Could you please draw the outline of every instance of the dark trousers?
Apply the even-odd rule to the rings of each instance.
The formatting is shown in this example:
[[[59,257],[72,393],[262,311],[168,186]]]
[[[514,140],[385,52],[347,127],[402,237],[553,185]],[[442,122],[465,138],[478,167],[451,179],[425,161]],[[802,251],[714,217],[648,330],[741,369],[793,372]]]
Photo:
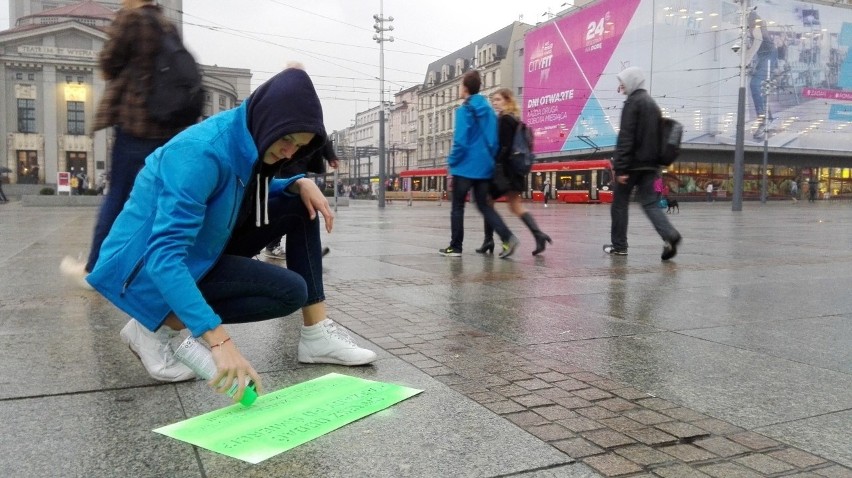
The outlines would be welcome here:
[[[110,174],[111,181],[109,190],[102,203],[94,230],[91,247],[86,266],[86,270],[91,272],[97,262],[101,245],[106,237],[128,198],[137,175],[144,165],[146,157],[160,146],[166,143],[168,139],[156,139],[136,138],[125,133],[116,126]]]
[[[504,243],[513,235],[489,201],[490,179],[476,179],[454,176],[453,183],[451,217],[451,241],[450,246],[461,252],[464,236],[464,218],[465,198],[468,192],[472,190],[473,197],[478,209],[483,216],[486,222],[499,236]]]
[[[2,186],[2,180],[0,180],[0,200],[2,200],[2,202],[8,202],[8,198],[7,197],[3,191]]]
[[[674,229],[665,214],[659,207],[653,185],[658,172],[651,170],[646,171],[629,171],[627,184],[615,183],[613,202],[611,206],[611,242],[616,249],[626,251],[628,247],[627,237],[628,219],[628,211],[630,195],[633,188],[637,187],[637,198],[647,216],[657,232],[664,241],[672,241],[680,237],[678,231]]]
[[[320,302],[325,300],[322,276],[322,260],[319,217],[311,220],[300,197],[279,197],[270,199],[268,204],[270,224],[256,227],[253,221],[235,230],[221,257],[211,270],[199,283],[199,288],[207,301],[225,323],[238,323],[264,320],[286,316],[305,306]],[[270,241],[285,236],[287,252],[287,268],[253,259]]]

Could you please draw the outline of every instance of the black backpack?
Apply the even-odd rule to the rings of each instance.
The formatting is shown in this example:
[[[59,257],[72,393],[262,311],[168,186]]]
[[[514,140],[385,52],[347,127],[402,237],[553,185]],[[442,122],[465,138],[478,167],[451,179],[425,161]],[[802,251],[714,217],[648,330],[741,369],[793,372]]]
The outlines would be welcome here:
[[[174,32],[162,32],[160,50],[155,57],[151,89],[146,99],[146,108],[151,119],[161,125],[169,127],[182,127],[196,123],[202,112],[205,96],[201,83],[202,76],[194,57],[187,51],[178,35]]]
[[[660,121],[660,151],[658,164],[664,166],[670,166],[676,160],[680,153],[683,130],[682,124],[675,120],[670,118],[662,117]]]
[[[519,121],[513,139],[511,153],[509,159],[509,165],[512,171],[520,175],[526,175],[530,173],[533,164],[535,160],[535,156],[532,151],[533,149],[533,140],[531,132],[524,122]]]

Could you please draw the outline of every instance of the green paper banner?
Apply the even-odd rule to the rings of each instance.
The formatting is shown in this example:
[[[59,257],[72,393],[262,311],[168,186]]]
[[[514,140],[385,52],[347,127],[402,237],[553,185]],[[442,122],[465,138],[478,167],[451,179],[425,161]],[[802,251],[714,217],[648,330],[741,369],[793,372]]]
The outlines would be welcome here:
[[[422,392],[423,391],[393,384],[367,380],[335,373],[331,373],[324,376],[260,396],[252,406],[247,408],[237,404],[157,429],[153,431],[221,454],[255,464],[323,435],[354,421],[386,408]]]

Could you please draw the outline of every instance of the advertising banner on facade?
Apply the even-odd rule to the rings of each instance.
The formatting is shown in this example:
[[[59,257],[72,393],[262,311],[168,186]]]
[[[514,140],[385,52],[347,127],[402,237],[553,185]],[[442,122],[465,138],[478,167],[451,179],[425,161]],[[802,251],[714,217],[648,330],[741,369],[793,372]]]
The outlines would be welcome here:
[[[614,146],[624,97],[617,93],[616,73],[631,65],[646,71],[646,87],[666,114],[684,123],[686,143],[734,145],[736,134],[736,116],[740,78],[740,50],[745,49],[747,67],[743,73],[746,91],[746,144],[762,145],[766,139],[771,147],[847,151],[852,149],[852,136],[846,131],[852,127],[852,58],[848,55],[852,40],[852,9],[794,1],[750,0],[745,36],[740,28],[742,4],[729,0],[601,0],[532,29],[525,38],[524,117],[535,133],[537,153],[544,153]]]

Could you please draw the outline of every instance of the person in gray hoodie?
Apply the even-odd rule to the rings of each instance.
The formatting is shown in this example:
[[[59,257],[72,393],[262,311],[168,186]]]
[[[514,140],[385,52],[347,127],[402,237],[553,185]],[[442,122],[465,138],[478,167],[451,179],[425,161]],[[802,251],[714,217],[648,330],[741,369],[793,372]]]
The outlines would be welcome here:
[[[643,73],[638,67],[629,67],[618,74],[619,86],[618,91],[627,96],[621,116],[620,127],[613,158],[613,167],[615,175],[614,194],[611,209],[611,244],[603,245],[604,252],[614,255],[627,255],[628,248],[627,235],[629,198],[633,188],[637,187],[637,197],[646,215],[664,242],[661,260],[669,260],[676,255],[681,236],[658,206],[654,186],[654,179],[659,175],[660,135],[661,111],[653,99],[645,89],[645,78]]]

